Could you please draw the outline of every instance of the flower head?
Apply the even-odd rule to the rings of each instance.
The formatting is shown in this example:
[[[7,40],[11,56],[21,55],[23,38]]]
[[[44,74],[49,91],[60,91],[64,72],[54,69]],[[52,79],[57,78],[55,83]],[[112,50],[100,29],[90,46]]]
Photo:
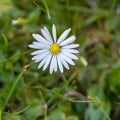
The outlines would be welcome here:
[[[64,72],[63,66],[67,69],[69,69],[69,63],[70,65],[74,65],[76,64],[72,61],[78,59],[77,56],[74,55],[74,53],[79,53],[77,49],[76,51],[75,48],[79,47],[79,44],[72,44],[72,42],[74,42],[76,38],[74,35],[70,36],[71,37],[66,38],[70,32],[71,30],[70,28],[66,30],[62,33],[58,39],[57,38],[56,27],[53,23],[52,30],[52,36],[46,27],[44,27],[41,30],[42,35],[36,34],[32,34],[32,35],[36,41],[29,45],[30,48],[38,49],[30,54],[33,56],[32,59],[33,60],[36,62],[39,62],[38,68],[39,68],[43,67],[43,71],[46,70],[47,67],[50,66],[50,72],[51,74],[54,70],[56,72],[58,69],[58,67],[63,74],[63,70]]]

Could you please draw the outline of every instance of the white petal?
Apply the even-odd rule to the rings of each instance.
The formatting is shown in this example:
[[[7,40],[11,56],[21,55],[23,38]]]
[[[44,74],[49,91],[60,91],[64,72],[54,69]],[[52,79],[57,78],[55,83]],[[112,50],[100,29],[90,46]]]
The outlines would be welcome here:
[[[71,59],[78,60],[77,56],[76,56],[71,53],[68,52],[64,52],[62,53]]]
[[[53,55],[53,59],[54,69],[55,73],[57,70],[57,60],[56,55]]]
[[[54,58],[54,54],[51,60],[50,69],[50,75],[52,73],[55,68],[55,64],[56,60]]]
[[[62,34],[58,39],[57,43],[59,44],[67,37],[71,30],[70,28],[66,30],[65,30]]]
[[[39,49],[49,48],[49,45],[42,43],[37,42],[33,42],[33,46],[34,45],[39,47]]]
[[[50,67],[51,67],[51,64],[52,66],[54,71],[56,72],[57,70],[57,60],[56,55],[53,55],[53,56]],[[53,62],[54,63],[52,63],[52,62]]]
[[[50,45],[51,43],[41,36],[42,35],[36,34],[32,34],[32,35],[38,42]]]
[[[61,43],[60,42],[60,46],[64,46],[69,44],[73,42],[76,38],[74,35],[70,37],[65,40]]]
[[[56,27],[53,23],[52,30],[52,31],[54,42],[56,42],[56,36],[57,38],[56,31]]]
[[[44,29],[52,42],[53,42],[52,37],[50,33],[46,27],[44,27]]]
[[[72,60],[73,59],[71,59],[65,55],[61,53],[62,58],[67,62],[72,65],[76,65],[75,64]]]
[[[43,53],[42,54],[50,49],[44,49],[42,50],[37,50],[31,53],[31,55],[35,55],[39,54]]]
[[[79,44],[69,44],[71,45],[67,45],[62,48],[76,48],[80,46]]]
[[[68,68],[69,70],[69,66],[67,62],[61,57],[59,57],[59,58],[61,62],[67,70]],[[61,55],[60,53],[59,55]]]
[[[47,42],[48,40],[52,45],[53,42],[50,35],[49,36],[48,30],[45,30],[48,28],[44,29],[46,28],[42,29],[41,30],[42,35],[46,38]]]
[[[57,69],[57,57],[58,56],[54,55],[55,59],[54,57],[55,61],[55,64],[54,62],[55,66],[54,68],[56,68],[54,70],[56,73]]]
[[[43,67],[43,71],[47,68],[49,64],[52,57],[52,54],[49,54],[47,58],[47,60]]]
[[[35,59],[35,62],[39,62],[45,57],[49,55],[49,53],[47,54],[41,55],[39,58]]]
[[[40,47],[35,45],[32,44],[28,45],[28,47],[36,49],[40,49],[38,48]]]
[[[78,60],[78,57],[73,54],[69,53],[66,54],[70,57],[69,58],[76,60]]]
[[[48,54],[50,55],[45,56],[42,60],[38,67],[39,68],[40,68],[44,65],[45,65],[47,61],[49,58],[49,56],[52,56],[52,54]]]
[[[79,53],[79,51],[74,49],[61,49],[64,50],[66,52],[75,53]]]
[[[62,74],[63,72],[63,66],[61,62],[61,60],[59,55],[58,53],[57,58],[58,66],[61,72]]]
[[[69,66],[67,62],[63,59],[62,60],[62,64],[63,64],[65,68],[69,70]]]
[[[41,54],[39,54],[32,57],[32,60],[37,60],[38,59],[43,55],[45,55],[43,53]],[[44,51],[44,53],[45,53],[45,52]]]
[[[38,70],[39,69],[44,65],[46,61],[46,56],[40,63],[38,66]]]
[[[50,54],[52,54],[48,51],[46,52],[42,53],[44,54],[39,54],[33,57],[32,60],[35,60],[35,62],[39,62],[40,61],[46,56]]]

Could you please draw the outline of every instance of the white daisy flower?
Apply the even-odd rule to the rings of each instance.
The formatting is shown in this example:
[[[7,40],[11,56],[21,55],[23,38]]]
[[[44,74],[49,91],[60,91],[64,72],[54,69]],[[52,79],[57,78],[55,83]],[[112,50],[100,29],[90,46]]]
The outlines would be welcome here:
[[[32,34],[32,35],[36,41],[29,45],[30,48],[38,49],[30,54],[33,56],[32,59],[33,60],[36,62],[39,62],[38,68],[39,68],[43,67],[43,71],[46,70],[47,67],[50,66],[50,72],[51,74],[54,70],[56,72],[58,69],[58,67],[63,74],[64,69],[62,68],[65,67],[67,69],[69,69],[69,63],[70,65],[74,65],[76,64],[72,61],[78,59],[77,56],[74,55],[74,53],[79,53],[79,51],[74,49],[80,46],[78,45],[80,44],[70,44],[75,41],[76,37],[73,35],[68,38],[66,38],[70,32],[71,30],[70,28],[66,30],[62,33],[58,39],[57,38],[56,27],[53,23],[52,30],[52,36],[46,27],[44,27],[41,30],[42,35],[36,34]]]

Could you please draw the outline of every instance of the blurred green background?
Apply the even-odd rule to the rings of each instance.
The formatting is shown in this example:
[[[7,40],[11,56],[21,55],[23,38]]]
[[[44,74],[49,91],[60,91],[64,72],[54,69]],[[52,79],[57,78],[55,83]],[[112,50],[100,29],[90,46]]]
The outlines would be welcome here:
[[[0,120],[120,120],[120,0],[0,0]],[[49,74],[49,70],[44,71],[36,69],[38,64],[31,61],[30,53],[34,50],[29,49],[28,46],[34,39],[32,37],[32,33],[40,33],[40,29],[45,25],[51,31],[52,24],[56,24],[58,37],[66,28],[72,28],[71,33],[77,36],[76,43],[80,44],[78,56],[79,60],[75,61],[76,65],[71,67],[69,71],[66,69],[62,75],[59,71],[57,73]]]

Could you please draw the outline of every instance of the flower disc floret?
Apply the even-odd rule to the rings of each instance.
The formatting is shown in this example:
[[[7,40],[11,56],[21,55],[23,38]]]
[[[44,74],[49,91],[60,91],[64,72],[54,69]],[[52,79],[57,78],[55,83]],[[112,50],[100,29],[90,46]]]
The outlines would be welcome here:
[[[56,54],[60,53],[61,48],[60,47],[57,43],[55,43],[50,46],[50,50],[52,54]]]

